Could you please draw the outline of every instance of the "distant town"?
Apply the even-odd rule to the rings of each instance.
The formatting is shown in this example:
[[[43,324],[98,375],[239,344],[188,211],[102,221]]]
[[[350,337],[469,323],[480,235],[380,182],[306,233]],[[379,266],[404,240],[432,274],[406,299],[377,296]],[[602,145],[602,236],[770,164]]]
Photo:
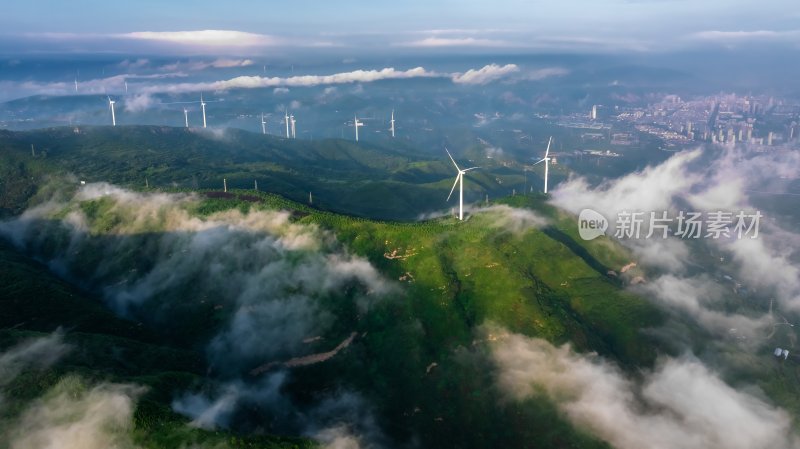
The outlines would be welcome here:
[[[618,132],[626,124],[638,131],[655,136],[663,140],[665,150],[678,150],[688,145],[704,142],[731,145],[742,143],[753,145],[758,149],[786,147],[797,148],[800,129],[800,102],[763,95],[757,96],[723,93],[717,95],[696,97],[685,99],[673,94],[665,95],[644,107],[630,107],[595,105],[585,114],[575,114],[559,117],[557,123],[562,126],[587,129],[583,139],[595,138],[599,140],[607,137],[611,145],[629,145],[636,142],[636,133]]]

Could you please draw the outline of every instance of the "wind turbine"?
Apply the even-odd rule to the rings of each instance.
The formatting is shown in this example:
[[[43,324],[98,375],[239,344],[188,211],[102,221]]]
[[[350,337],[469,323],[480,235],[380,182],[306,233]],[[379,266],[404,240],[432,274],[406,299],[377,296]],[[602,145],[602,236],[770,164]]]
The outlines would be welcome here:
[[[390,129],[392,138],[396,137],[395,136],[395,125],[394,112],[392,109],[391,116],[390,125],[391,123]]]
[[[552,135],[549,139],[546,151],[545,157],[538,161],[532,165],[536,165],[544,161],[545,165],[544,188],[544,193],[548,193],[548,185],[549,163],[550,160],[549,155],[549,150],[551,145],[552,139]]]
[[[265,136],[266,132],[266,123],[264,119],[264,115],[262,112],[261,117],[262,131],[262,135],[263,133]]]
[[[454,165],[458,171],[458,173],[450,193],[447,198],[448,202],[457,184],[459,184],[459,220],[463,220],[463,181],[464,175],[467,171],[474,170],[480,167],[473,167],[462,170],[456,163],[449,152],[446,147],[445,149],[448,155]]]
[[[188,120],[188,110],[185,108],[183,108],[183,110],[185,118],[185,127],[187,128],[189,127]]]
[[[296,120],[293,114],[291,116],[290,114],[291,128],[291,135],[292,139],[295,139],[296,137]]]
[[[290,126],[289,119],[288,110],[285,110],[285,121],[284,119],[286,126],[286,137],[287,139],[290,138],[290,134],[289,127]]]
[[[74,85],[75,91],[77,94],[78,90],[78,85],[77,78],[74,79]]]
[[[203,128],[206,128],[207,126],[206,119],[206,115],[205,108],[206,104],[203,99],[202,92],[201,94],[201,99],[200,101],[202,110],[203,122]]]
[[[359,140],[358,128],[361,126],[364,126],[364,123],[359,121],[357,118],[358,117],[354,115],[354,119],[355,139],[357,143]]]
[[[115,101],[110,98],[110,96],[108,96],[109,106],[111,111],[112,121],[112,126],[116,126],[115,115],[115,111],[114,107]]]

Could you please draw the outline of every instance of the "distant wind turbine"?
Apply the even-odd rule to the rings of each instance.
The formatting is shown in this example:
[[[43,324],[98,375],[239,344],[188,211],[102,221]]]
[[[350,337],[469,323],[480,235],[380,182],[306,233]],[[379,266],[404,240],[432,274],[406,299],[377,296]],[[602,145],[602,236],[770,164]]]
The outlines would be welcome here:
[[[185,107],[183,110],[185,118],[185,127],[187,128],[189,127],[188,120],[188,111]]]
[[[203,128],[205,128],[207,127],[206,118],[206,113],[205,109],[206,103],[204,102],[202,92],[200,101],[202,110],[203,124]]]
[[[358,116],[354,116],[354,121],[355,137],[355,141],[358,142],[359,140],[359,135],[358,128],[365,125],[364,124],[364,123],[359,121],[357,117]]]
[[[127,81],[124,81],[125,92],[127,95],[128,91],[128,85]]]
[[[552,139],[552,135],[549,139],[546,151],[545,157],[535,163],[534,166],[544,161],[545,165],[544,186],[544,193],[548,193],[548,186],[549,164],[550,159],[549,156],[549,150],[551,145]]]
[[[286,137],[287,139],[290,138],[290,134],[289,127],[290,126],[289,119],[288,110],[285,110],[285,116],[284,120],[286,127]]]
[[[261,116],[262,132],[262,134],[266,135],[266,122],[264,118],[264,114],[262,112]]]
[[[291,116],[290,114],[291,128],[291,135],[292,139],[295,139],[296,137],[296,120],[293,114]]]
[[[463,181],[464,175],[467,171],[474,170],[480,167],[473,167],[462,170],[456,163],[449,152],[446,147],[445,149],[448,155],[454,165],[458,171],[458,173],[450,193],[447,198],[448,202],[457,184],[459,185],[459,220],[463,220]]]
[[[112,121],[112,126],[116,126],[115,115],[115,111],[114,107],[115,101],[110,98],[110,96],[108,96],[109,106],[111,111]]]
[[[391,135],[394,139],[395,135],[395,125],[394,112],[392,109],[391,115],[390,126]]]
[[[74,83],[75,91],[77,94],[78,90],[78,85],[77,78],[75,78]]]

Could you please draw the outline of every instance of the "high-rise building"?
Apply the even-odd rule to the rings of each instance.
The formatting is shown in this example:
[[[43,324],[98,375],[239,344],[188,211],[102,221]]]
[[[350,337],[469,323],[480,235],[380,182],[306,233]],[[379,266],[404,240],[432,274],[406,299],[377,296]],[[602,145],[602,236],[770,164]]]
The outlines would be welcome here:
[[[773,142],[773,132],[770,131],[768,134],[767,139],[767,144],[768,146],[772,146]]]
[[[692,133],[692,123],[690,120],[686,125],[686,133],[687,135]]]

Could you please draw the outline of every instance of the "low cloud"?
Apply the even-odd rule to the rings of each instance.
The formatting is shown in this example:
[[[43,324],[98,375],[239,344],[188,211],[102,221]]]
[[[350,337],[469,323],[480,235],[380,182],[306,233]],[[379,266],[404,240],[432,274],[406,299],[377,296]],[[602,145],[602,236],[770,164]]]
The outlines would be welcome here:
[[[133,60],[131,59],[126,59],[119,63],[117,67],[128,70],[133,70],[142,68],[146,67],[150,64],[150,60],[145,58],[141,58]]]
[[[501,79],[520,70],[514,63],[503,66],[492,64],[479,69],[471,69],[463,73],[441,73],[420,67],[402,70],[389,67],[381,69],[357,70],[326,75],[301,75],[285,77],[243,76],[214,81],[173,83],[164,81],[173,78],[187,77],[187,72],[204,70],[211,68],[227,68],[246,67],[252,65],[253,61],[249,59],[218,59],[211,61],[200,61],[178,62],[165,65],[158,69],[167,73],[117,75],[99,79],[85,80],[78,80],[78,94],[112,94],[125,92],[126,80],[138,94],[148,95],[157,94],[174,94],[194,92],[223,91],[234,89],[272,89],[275,94],[287,92],[290,87],[302,87],[329,86],[377,82],[383,80],[438,78],[450,78],[454,83],[466,85],[482,85]],[[0,81],[0,91],[16,92],[15,96],[21,96],[38,94],[49,95],[72,95],[76,93],[74,82],[48,82],[26,81],[22,82]],[[528,74],[528,79],[538,79],[558,74],[552,71]],[[145,80],[161,80],[156,83],[146,83]]]
[[[141,112],[145,110],[149,109],[158,103],[151,95],[147,94],[140,94],[125,98],[124,103],[124,107],[125,111],[135,113]]]
[[[471,213],[477,213],[489,220],[490,226],[510,231],[517,234],[526,232],[531,229],[540,229],[548,224],[548,220],[529,209],[514,208],[506,205],[495,205],[485,208],[472,209]]]
[[[567,69],[559,67],[547,67],[526,72],[520,75],[520,79],[534,81],[540,80],[551,77],[568,75],[571,72]]]
[[[634,380],[612,365],[597,357],[588,357],[573,352],[569,345],[556,347],[544,340],[512,334],[504,334],[502,330],[492,329],[493,333],[502,335],[492,344],[492,356],[499,369],[498,382],[510,398],[519,400],[545,393],[573,424],[588,431],[618,449],[660,448],[747,449],[756,447],[795,448],[800,445],[792,430],[792,420],[786,412],[753,395],[729,386],[693,357],[663,359],[653,371],[643,373],[641,380]]]
[[[617,179],[609,180],[596,187],[591,187],[586,179],[581,177],[574,177],[560,184],[552,191],[553,203],[576,214],[587,207],[599,212],[608,218],[615,218],[620,211],[654,211],[667,210],[673,206],[675,198],[685,193],[694,185],[700,182],[702,178],[688,169],[688,164],[699,157],[701,153],[698,149],[676,154],[662,164],[648,167],[641,171],[625,175]]]
[[[125,33],[114,35],[118,38],[196,46],[219,47],[243,47],[266,46],[274,46],[282,44],[284,41],[276,37],[262,34],[228,30],[199,30],[195,31],[168,31],[162,32],[146,31]]]
[[[445,47],[511,47],[516,46],[511,43],[506,41],[491,39],[468,37],[434,37],[436,36],[399,44],[399,46],[428,48]]]
[[[430,72],[420,66],[406,70],[397,70],[393,68],[386,68],[379,70],[357,70],[349,72],[343,72],[330,75],[305,75],[286,77],[241,76],[227,80],[201,83],[184,83],[168,85],[155,85],[144,88],[144,92],[157,93],[162,92],[175,93],[201,91],[215,91],[233,89],[284,87],[309,87],[323,85],[348,84],[381,81],[379,80],[422,78],[443,76],[434,72]]]
[[[800,39],[800,30],[755,30],[749,31],[741,30],[733,31],[707,30],[690,34],[688,39],[725,44],[734,44],[750,42],[788,42],[793,43]]]
[[[667,210],[669,217],[676,217],[679,211],[696,212],[728,211],[734,216],[740,211],[755,213],[758,204],[750,195],[750,191],[780,191],[786,184],[777,181],[779,177],[794,178],[800,167],[800,156],[794,152],[759,153],[746,146],[722,150],[712,147],[682,152],[655,166],[592,186],[583,178],[575,177],[558,185],[552,193],[553,203],[576,214],[583,208],[596,210],[613,222],[621,211],[646,213],[640,239],[620,239],[644,266],[658,271],[646,293],[667,309],[676,309],[686,316],[692,316],[709,331],[719,335],[727,326],[749,338],[761,335],[769,320],[759,315],[771,297],[777,299],[777,304],[796,312],[800,309],[800,268],[797,264],[800,235],[772,218],[762,216],[758,237],[704,238],[689,246],[686,240],[672,236],[664,240],[660,234],[645,238],[650,212],[660,213]],[[725,297],[751,297],[751,305],[743,310],[726,310],[721,301],[702,300],[708,292],[697,291],[710,284],[725,285]],[[702,265],[693,258],[708,252],[719,254],[723,263],[720,267]],[[681,290],[686,298],[678,298],[669,294]],[[722,277],[723,273],[729,276],[730,284]],[[612,225],[608,233],[613,236],[615,231]]]
[[[489,146],[484,148],[484,153],[487,158],[492,158],[499,157],[503,156],[504,152],[502,148],[500,147]]]
[[[45,369],[51,366],[69,352],[70,346],[63,342],[63,333],[58,331],[48,336],[30,339],[17,344],[0,354],[0,387],[7,385],[15,379],[23,370],[34,369]]]
[[[658,301],[669,310],[679,312],[683,318],[696,322],[717,338],[736,338],[741,346],[745,346],[750,351],[757,350],[772,323],[772,319],[767,315],[753,317],[719,311],[730,289],[723,286],[706,275],[691,277],[682,277],[669,274],[659,277],[650,282],[635,287],[634,290]]]
[[[133,415],[136,399],[145,391],[139,386],[117,384],[102,384],[88,389],[78,378],[67,377],[46,394],[29,405],[13,425],[7,436],[11,448],[18,449],[40,449],[44,448],[77,449],[138,448],[131,436],[133,428]]]
[[[514,64],[509,64],[502,66],[495,64],[489,64],[480,69],[471,69],[463,73],[453,74],[451,77],[454,83],[459,84],[483,85],[501,78],[513,73],[519,72],[519,67]]]
[[[7,414],[0,396],[0,414],[5,415],[0,427],[5,445],[14,449],[39,449],[43,448],[76,449],[137,448],[131,437],[135,402],[144,390],[137,386],[105,383],[90,388],[79,378],[72,376],[64,377],[52,388],[39,397],[24,405],[12,414]],[[72,348],[63,342],[63,333],[58,331],[47,336],[34,338],[22,342],[0,353],[0,391],[25,371],[35,369],[40,370],[49,368],[67,353]]]
[[[253,65],[254,61],[250,59],[238,59],[220,58],[209,61],[195,61],[177,62],[160,67],[160,70],[169,72],[184,71],[198,71],[213,68],[228,68],[247,67]]]

